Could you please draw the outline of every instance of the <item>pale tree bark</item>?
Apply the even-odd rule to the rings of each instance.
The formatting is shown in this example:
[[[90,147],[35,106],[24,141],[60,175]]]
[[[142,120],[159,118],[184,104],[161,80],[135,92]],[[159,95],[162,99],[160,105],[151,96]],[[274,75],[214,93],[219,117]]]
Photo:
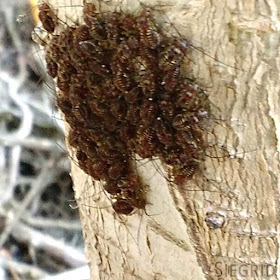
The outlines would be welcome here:
[[[79,207],[83,226],[86,251],[91,271],[91,279],[217,279],[219,274],[224,279],[248,279],[243,275],[247,272],[249,279],[265,279],[258,265],[270,264],[275,273],[268,279],[278,279],[279,233],[279,139],[280,135],[279,80],[280,57],[279,52],[280,40],[279,1],[233,0],[222,1],[192,0],[162,1],[152,0],[148,4],[157,7],[158,21],[166,31],[176,34],[174,27],[195,46],[200,47],[203,52],[191,47],[187,57],[185,71],[201,85],[206,88],[212,103],[213,118],[217,119],[207,133],[211,146],[207,154],[226,149],[232,156],[206,157],[205,169],[202,176],[189,180],[183,188],[169,184],[163,175],[164,171],[159,172],[153,167],[161,164],[152,162],[138,164],[139,172],[148,186],[146,214],[140,211],[128,217],[118,216],[112,209],[110,202],[102,190],[99,183],[92,184],[89,178],[73,162],[72,175],[75,185],[75,194]],[[61,17],[66,10],[78,17],[81,11],[80,7],[64,8],[74,4],[74,0],[48,1],[55,5]],[[122,10],[135,11],[139,5],[138,0],[122,1]],[[226,276],[225,265],[232,266],[232,273]],[[112,6],[112,1],[103,1]]]

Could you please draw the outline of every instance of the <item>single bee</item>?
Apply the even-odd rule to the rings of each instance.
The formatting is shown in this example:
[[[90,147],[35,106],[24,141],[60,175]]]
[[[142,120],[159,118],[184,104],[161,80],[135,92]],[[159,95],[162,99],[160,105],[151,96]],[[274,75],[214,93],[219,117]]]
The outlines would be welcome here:
[[[58,70],[58,66],[56,62],[54,60],[50,59],[46,59],[47,65],[46,64],[47,69],[47,73],[53,78],[55,78],[57,76]]]
[[[57,25],[57,18],[54,13],[50,7],[47,3],[42,3],[44,4],[39,5],[39,19],[40,19],[45,30],[49,33],[53,33]]]
[[[131,213],[134,209],[134,208],[129,200],[124,198],[117,198],[116,202],[114,202],[112,206],[116,213],[126,215],[132,214]]]

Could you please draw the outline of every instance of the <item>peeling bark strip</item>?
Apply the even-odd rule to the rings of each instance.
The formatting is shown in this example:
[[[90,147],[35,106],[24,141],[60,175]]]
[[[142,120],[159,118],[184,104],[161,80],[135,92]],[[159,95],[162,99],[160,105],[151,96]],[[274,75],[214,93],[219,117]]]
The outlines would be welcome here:
[[[168,32],[175,32],[170,23],[177,28],[184,38],[188,38],[216,60],[194,49],[188,56],[189,75],[196,78],[197,82],[209,86],[209,96],[218,119],[225,119],[226,126],[219,120],[208,136],[214,146],[226,147],[234,158],[224,157],[206,157],[206,165],[203,178],[198,177],[186,182],[184,188],[169,186],[167,181],[153,169],[153,163],[139,164],[139,173],[143,182],[150,186],[146,211],[148,215],[141,213],[126,217],[121,217],[112,212],[108,200],[97,184],[89,187],[87,177],[74,163],[72,173],[75,184],[76,197],[79,202],[87,251],[91,266],[92,279],[216,279],[220,275],[224,279],[244,279],[239,268],[229,274],[218,275],[225,265],[236,265],[237,269],[244,263],[250,268],[268,263],[274,267],[278,264],[279,179],[279,67],[280,63],[279,52],[278,19],[279,4],[275,1],[265,2],[231,1],[219,2],[196,1],[178,1],[149,1],[149,5],[154,4],[158,13],[157,19]],[[82,1],[49,1],[57,10],[59,18],[66,22],[64,13],[73,14],[74,21],[82,15]],[[132,12],[139,7],[139,1],[123,2],[121,10]],[[112,9],[114,1],[103,1],[100,9],[108,10]],[[258,274],[250,275],[251,279],[264,279],[259,269]],[[213,149],[209,148],[208,154],[213,155]],[[278,279],[275,274],[268,279]]]

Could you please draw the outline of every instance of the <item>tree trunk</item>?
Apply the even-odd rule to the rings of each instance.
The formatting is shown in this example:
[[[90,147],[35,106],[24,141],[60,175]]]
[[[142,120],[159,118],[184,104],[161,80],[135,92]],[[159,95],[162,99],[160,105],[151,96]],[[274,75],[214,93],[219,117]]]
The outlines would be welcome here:
[[[75,186],[75,194],[79,207],[83,227],[86,250],[91,270],[91,279],[192,279],[196,280],[209,279],[239,279],[249,277],[253,279],[264,279],[267,272],[272,276],[268,279],[277,279],[279,244],[279,148],[280,127],[279,114],[279,70],[280,66],[279,45],[279,1],[215,1],[199,0],[187,1],[149,0],[148,4],[157,7],[157,20],[165,30],[178,36],[177,31],[192,44],[187,55],[185,72],[203,87],[207,89],[212,106],[213,126],[207,132],[210,144],[208,149],[203,176],[196,176],[182,188],[168,183],[166,173],[158,162],[138,162],[138,169],[144,181],[149,187],[147,195],[148,204],[145,211],[140,211],[130,216],[119,216],[112,209],[111,204],[98,182],[93,183],[73,162],[72,175]],[[74,0],[48,1],[58,9],[60,18],[65,11],[80,16],[81,8],[74,6]],[[134,11],[139,3],[137,0],[122,2],[122,10]],[[114,1],[103,1],[112,7]]]

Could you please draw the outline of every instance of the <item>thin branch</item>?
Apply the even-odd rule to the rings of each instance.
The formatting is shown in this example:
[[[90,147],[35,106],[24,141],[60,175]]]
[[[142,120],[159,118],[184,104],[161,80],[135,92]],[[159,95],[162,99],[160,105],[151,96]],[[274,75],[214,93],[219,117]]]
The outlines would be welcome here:
[[[41,173],[31,186],[31,190],[30,191],[21,204],[15,211],[15,213],[2,233],[0,239],[0,246],[1,248],[6,241],[10,233],[17,222],[23,214],[27,208],[33,200],[48,184],[49,183],[53,181],[53,179],[50,175],[51,171],[54,167],[55,159],[53,159],[48,161]],[[1,206],[1,201],[0,204]]]
[[[53,140],[45,138],[35,137],[30,136],[30,137],[23,139],[12,139],[1,141],[0,139],[0,145],[11,146],[19,145],[28,148],[35,150],[52,151],[57,151],[55,152],[62,151],[61,145],[64,148],[65,145],[64,142],[60,142]]]
[[[46,228],[60,228],[66,230],[76,231],[80,231],[82,230],[80,222],[76,222],[64,220],[55,220],[43,218],[36,218],[29,216],[24,216],[20,218],[22,219],[21,220],[35,227]]]
[[[54,276],[47,276],[41,280],[66,280],[64,279],[71,280],[77,280],[77,279],[81,280],[85,280],[90,279],[90,271],[88,266],[85,266],[70,270],[69,270],[65,272],[58,274]]]
[[[0,267],[3,267],[7,269],[12,269],[22,276],[24,276],[29,277],[24,279],[42,279],[48,276],[48,274],[43,271],[42,270],[31,265],[26,264],[21,262],[16,261],[7,259],[7,258],[0,255]]]
[[[16,184],[17,184],[17,180],[19,172],[19,168],[21,153],[21,146],[17,145],[11,148],[11,152],[9,157],[10,159],[9,170],[9,174],[8,185],[5,191],[5,193],[1,199],[1,205],[5,204],[8,201],[12,198]]]
[[[56,257],[63,260],[64,262],[73,267],[78,267],[86,264],[86,260],[85,256],[81,251],[74,248],[68,245],[63,242],[57,240],[48,235],[44,234],[25,225],[21,223],[17,223],[12,229],[12,233],[13,237],[19,241],[30,245],[36,247],[34,248],[45,250],[48,254]]]

